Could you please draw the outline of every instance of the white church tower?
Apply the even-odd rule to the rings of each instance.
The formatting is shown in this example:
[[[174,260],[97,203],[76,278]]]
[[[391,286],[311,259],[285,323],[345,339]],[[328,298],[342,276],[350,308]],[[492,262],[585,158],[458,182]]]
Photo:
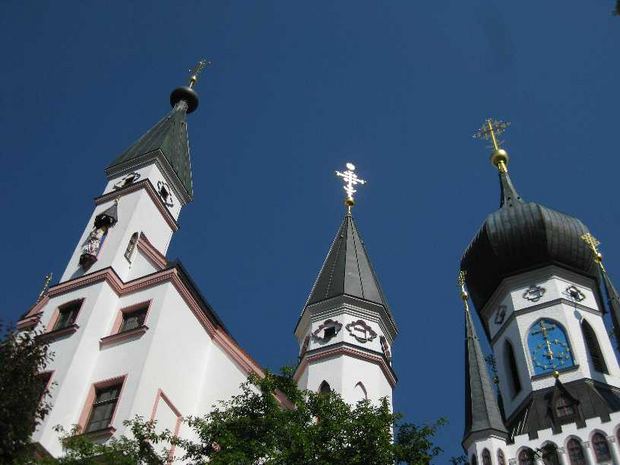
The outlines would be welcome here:
[[[620,367],[603,319],[606,310],[600,286],[601,278],[607,290],[613,319],[616,323],[620,314],[618,297],[601,264],[595,241],[580,220],[535,203],[523,201],[512,184],[507,170],[508,154],[498,146],[497,137],[508,125],[504,123],[488,120],[477,136],[492,139],[494,146],[491,161],[499,172],[501,192],[500,209],[489,215],[462,258],[461,269],[466,272],[467,288],[494,354],[498,394],[496,398],[471,316],[467,310],[466,330],[466,421],[463,445],[471,464],[568,464],[573,465],[620,464]]]
[[[104,441],[115,435],[128,434],[122,422],[138,415],[157,421],[158,427],[191,438],[193,433],[181,421],[182,416],[206,414],[215,403],[239,392],[239,386],[250,373],[262,374],[262,369],[235,341],[194,283],[180,262],[167,260],[166,254],[183,206],[193,200],[193,193],[186,116],[196,110],[199,100],[193,86],[205,62],[201,62],[190,79],[190,85],[173,90],[170,100],[172,110],[134,144],[111,163],[106,170],[107,182],[102,194],[94,200],[94,209],[60,280],[18,323],[18,329],[39,328],[56,356],[42,377],[50,388],[52,409],[32,437],[42,454],[61,455],[62,449],[55,426],[60,424],[68,431],[75,423],[93,440]]]
[[[366,183],[355,175],[353,164],[348,163],[345,173],[335,172],[346,181],[345,191],[348,195],[345,201],[347,212],[314,285],[295,329],[295,334],[300,346],[299,361],[295,376],[300,388],[323,392],[335,390],[348,402],[353,404],[362,399],[374,401],[387,396],[391,405],[393,389],[396,385],[397,379],[392,367],[391,347],[397,335],[397,328],[391,312],[374,271],[365,247],[351,213],[354,202],[355,185]]]

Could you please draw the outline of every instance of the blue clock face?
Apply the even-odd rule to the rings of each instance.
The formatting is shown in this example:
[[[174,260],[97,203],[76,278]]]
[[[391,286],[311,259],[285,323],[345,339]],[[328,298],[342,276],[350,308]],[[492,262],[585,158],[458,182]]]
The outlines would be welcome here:
[[[559,324],[551,320],[541,319],[531,328],[528,338],[528,344],[535,374],[542,374],[570,367],[574,365],[572,354],[566,335],[564,331]]]

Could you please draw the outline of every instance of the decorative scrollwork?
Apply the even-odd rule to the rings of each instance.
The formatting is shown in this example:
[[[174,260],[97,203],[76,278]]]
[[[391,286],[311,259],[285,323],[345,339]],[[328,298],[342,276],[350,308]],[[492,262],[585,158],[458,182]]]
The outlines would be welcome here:
[[[358,342],[363,343],[369,342],[373,340],[377,337],[377,333],[366,323],[362,320],[357,320],[357,321],[350,323],[346,326],[347,331],[348,329],[350,335],[354,337]]]
[[[338,334],[342,327],[342,324],[334,320],[328,319],[321,324],[312,334],[312,339],[323,342],[327,342]]]
[[[530,301],[535,302],[539,301],[543,297],[547,290],[543,287],[538,285],[532,285],[523,293],[523,298]]]

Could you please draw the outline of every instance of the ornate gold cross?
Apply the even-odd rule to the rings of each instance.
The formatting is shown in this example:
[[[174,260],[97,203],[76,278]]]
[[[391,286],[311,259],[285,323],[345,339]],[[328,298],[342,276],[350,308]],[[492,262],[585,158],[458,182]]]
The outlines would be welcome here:
[[[505,122],[494,120],[488,118],[485,123],[472,137],[487,140],[492,139],[493,149],[498,150],[503,142],[496,137],[501,134],[510,126],[511,122]]]
[[[461,290],[461,297],[463,301],[465,308],[466,311],[469,311],[468,300],[469,297],[465,287],[465,281],[467,273],[467,271],[465,270],[461,270],[458,277],[457,284],[460,286]]]
[[[192,88],[197,81],[198,80],[198,76],[203,70],[206,66],[211,66],[212,62],[204,60],[204,59],[199,61],[197,65],[192,69],[188,70],[191,74],[189,81],[189,87]]]
[[[346,183],[343,187],[347,194],[347,198],[345,199],[344,203],[350,213],[351,207],[355,205],[353,194],[357,192],[354,188],[355,185],[359,184],[363,185],[367,183],[366,181],[359,178],[357,176],[354,172],[356,168],[353,164],[349,162],[345,165],[347,169],[345,172],[335,171],[335,173],[338,177],[342,177]]]
[[[556,327],[555,325],[545,326],[545,324],[544,320],[541,320],[540,325],[540,329],[532,332],[533,334],[537,334],[542,333],[543,337],[548,340],[548,331],[551,330],[555,329]]]
[[[597,250],[600,243],[595,237],[588,232],[582,235],[581,238],[583,240],[587,243],[594,254],[594,261],[598,264],[602,271],[605,271],[602,261],[603,255]]]
[[[39,295],[37,299],[37,302],[41,301],[47,292],[47,290],[51,281],[53,277],[53,273],[51,272],[45,277],[45,281],[44,286]]]

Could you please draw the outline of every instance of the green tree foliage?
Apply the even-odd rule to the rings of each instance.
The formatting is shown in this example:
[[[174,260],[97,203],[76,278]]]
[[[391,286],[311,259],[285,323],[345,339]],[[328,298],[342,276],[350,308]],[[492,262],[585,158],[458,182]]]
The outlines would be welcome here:
[[[11,327],[0,321],[0,464],[22,463],[21,460],[29,451],[31,433],[50,410],[44,383],[39,374],[44,370],[51,358],[48,345],[37,337],[37,333],[31,331],[18,333]]]
[[[355,406],[348,405],[337,393],[321,394],[309,391],[300,391],[292,377],[292,369],[286,369],[279,375],[267,372],[264,378],[252,375],[241,386],[241,393],[215,407],[209,414],[202,417],[191,417],[184,420],[197,436],[196,440],[174,438],[169,431],[157,434],[154,425],[138,417],[125,423],[132,430],[132,438],[113,439],[105,445],[94,445],[75,431],[65,435],[62,440],[67,456],[42,462],[46,464],[141,464],[166,463],[171,446],[175,446],[175,457],[193,464],[237,464],[294,465],[314,464],[363,465],[404,463],[413,464],[427,464],[442,451],[431,442],[437,429],[446,420],[440,420],[432,425],[399,424],[402,415],[391,413],[387,399],[382,399],[377,406],[364,400]]]

